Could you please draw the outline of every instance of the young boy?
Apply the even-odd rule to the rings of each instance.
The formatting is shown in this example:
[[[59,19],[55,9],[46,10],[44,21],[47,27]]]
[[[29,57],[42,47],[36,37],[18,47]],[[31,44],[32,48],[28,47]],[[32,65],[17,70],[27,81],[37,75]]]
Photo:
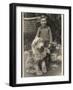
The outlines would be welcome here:
[[[38,29],[36,36],[39,37],[41,37],[43,39],[45,46],[45,47],[49,47],[51,45],[52,41],[52,35],[51,30],[49,26],[47,26],[47,18],[43,15],[42,14],[41,19],[40,21],[41,25]]]

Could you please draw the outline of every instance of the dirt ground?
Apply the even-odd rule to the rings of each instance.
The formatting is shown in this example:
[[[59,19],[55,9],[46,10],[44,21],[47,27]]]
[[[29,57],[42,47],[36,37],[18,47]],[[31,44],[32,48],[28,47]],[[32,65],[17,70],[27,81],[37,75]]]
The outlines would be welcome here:
[[[43,76],[56,76],[61,75],[61,72],[62,66],[60,61],[56,61],[58,62],[51,62],[49,67],[48,65],[48,72],[46,74],[40,75]],[[24,77],[39,77],[35,74],[26,73],[24,69]]]

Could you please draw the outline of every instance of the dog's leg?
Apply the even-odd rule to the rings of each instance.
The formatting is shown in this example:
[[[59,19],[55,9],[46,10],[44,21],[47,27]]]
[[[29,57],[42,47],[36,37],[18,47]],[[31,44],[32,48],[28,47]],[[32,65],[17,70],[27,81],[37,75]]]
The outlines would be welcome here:
[[[36,71],[36,75],[42,75],[43,74],[39,67],[38,62],[35,66]]]
[[[41,63],[42,65],[41,64],[42,69],[43,74],[44,73],[47,73],[47,69],[45,61],[41,61],[43,62]]]

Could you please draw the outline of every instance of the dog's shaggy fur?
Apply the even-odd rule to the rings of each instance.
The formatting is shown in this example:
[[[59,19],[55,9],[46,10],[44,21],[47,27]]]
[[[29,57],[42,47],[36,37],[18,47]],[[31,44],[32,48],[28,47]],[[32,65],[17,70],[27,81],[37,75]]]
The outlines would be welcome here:
[[[25,69],[27,73],[35,73],[37,75],[43,75],[43,73],[47,73],[47,68],[48,64],[49,56],[50,51],[46,48],[44,48],[44,44],[42,39],[37,37],[33,40],[31,47],[32,49],[28,51],[26,51],[24,52],[25,62]]]
[[[33,40],[32,45],[32,50],[34,57],[35,66],[36,74],[38,75],[42,75],[43,73],[47,73],[47,65],[46,67],[47,61],[47,55],[51,52],[46,48],[44,48],[44,43],[42,38],[37,37]],[[48,58],[49,60],[49,57]]]

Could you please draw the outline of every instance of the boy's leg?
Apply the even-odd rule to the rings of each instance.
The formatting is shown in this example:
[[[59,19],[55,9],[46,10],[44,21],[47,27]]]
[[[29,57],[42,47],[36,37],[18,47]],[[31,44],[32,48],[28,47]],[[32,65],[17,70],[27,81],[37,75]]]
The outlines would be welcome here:
[[[42,71],[40,70],[39,63],[36,63],[35,65],[36,75],[42,75]]]
[[[41,63],[42,65],[41,64],[42,69],[43,74],[44,73],[47,73],[47,69],[45,61],[41,61],[43,62]]]

